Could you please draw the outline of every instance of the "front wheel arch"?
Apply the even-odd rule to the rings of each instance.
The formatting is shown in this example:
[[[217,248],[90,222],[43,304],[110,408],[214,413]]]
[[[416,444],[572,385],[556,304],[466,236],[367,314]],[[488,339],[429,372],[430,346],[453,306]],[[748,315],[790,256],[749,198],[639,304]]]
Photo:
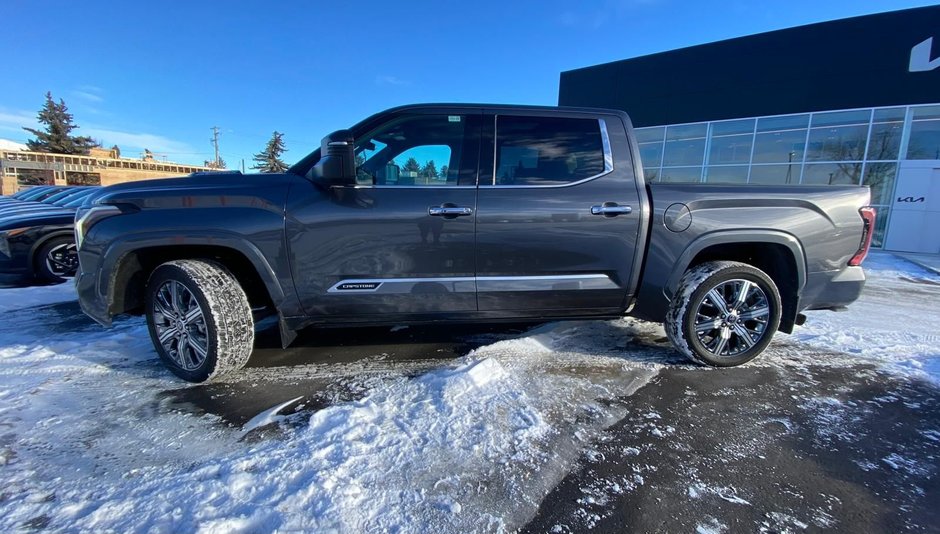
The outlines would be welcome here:
[[[139,248],[129,251],[120,257],[112,273],[110,302],[112,314],[143,312],[145,291],[148,278],[157,267],[169,261],[193,259],[210,260],[223,266],[236,278],[247,294],[252,307],[262,307],[271,306],[276,303],[271,289],[248,257],[239,250],[229,247],[214,245],[163,245]]]

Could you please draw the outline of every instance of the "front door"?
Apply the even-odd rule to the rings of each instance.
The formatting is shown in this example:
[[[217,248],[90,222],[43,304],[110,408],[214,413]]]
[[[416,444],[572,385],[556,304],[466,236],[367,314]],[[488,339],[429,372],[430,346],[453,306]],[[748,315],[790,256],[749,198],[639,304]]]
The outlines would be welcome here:
[[[481,170],[477,218],[477,282],[479,311],[493,314],[548,316],[615,313],[623,308],[631,284],[642,210],[623,122],[616,114],[602,119],[588,115],[533,115],[487,115],[484,146],[486,155]]]
[[[312,317],[354,316],[363,320],[378,320],[395,315],[476,311],[474,237],[476,217],[476,184],[479,153],[480,115],[463,110],[454,113],[416,112],[395,115],[366,132],[355,132],[358,185],[323,191],[311,184],[304,192],[291,191],[292,204],[288,207],[287,234],[295,283],[305,311]]]

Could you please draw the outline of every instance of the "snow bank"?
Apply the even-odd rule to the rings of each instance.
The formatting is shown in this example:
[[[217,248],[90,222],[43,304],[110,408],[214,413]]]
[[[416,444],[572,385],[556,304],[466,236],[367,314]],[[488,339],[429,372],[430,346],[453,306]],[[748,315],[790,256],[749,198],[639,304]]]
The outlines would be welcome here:
[[[374,360],[367,393],[361,400],[336,404],[316,412],[287,413],[299,398],[276,404],[241,428],[229,428],[213,416],[196,416],[168,405],[166,390],[187,387],[165,372],[152,349],[144,322],[138,318],[120,320],[108,331],[82,318],[74,302],[31,309],[23,299],[7,307],[0,337],[0,476],[6,496],[0,508],[0,531],[13,531],[26,525],[85,531],[224,532],[306,531],[495,532],[517,529],[534,514],[541,499],[566,474],[595,434],[625,413],[626,405],[609,401],[630,394],[654,376],[661,363],[630,360],[624,346],[634,334],[627,323],[555,324],[522,338],[498,342],[479,349],[458,363],[409,377],[413,368],[390,363],[377,381]],[[259,437],[258,431],[280,425],[278,433]],[[356,375],[335,375],[335,380],[360,380]],[[320,365],[318,372],[329,373],[330,365]]]

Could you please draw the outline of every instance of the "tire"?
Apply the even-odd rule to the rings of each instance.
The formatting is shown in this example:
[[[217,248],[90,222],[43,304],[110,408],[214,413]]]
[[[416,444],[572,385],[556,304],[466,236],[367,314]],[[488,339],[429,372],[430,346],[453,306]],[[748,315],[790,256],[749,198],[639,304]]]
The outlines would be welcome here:
[[[167,262],[156,268],[150,276],[146,291],[146,315],[148,327],[155,349],[163,362],[175,375],[189,382],[205,382],[242,368],[248,362],[254,344],[254,325],[250,306],[244,291],[232,274],[221,265],[211,261],[186,259]]]
[[[78,267],[78,259],[74,239],[68,235],[50,239],[40,247],[35,256],[33,261],[35,277],[41,282],[50,284],[63,282],[66,278],[74,275]]]
[[[687,271],[681,280],[668,310],[664,327],[668,337],[676,349],[695,362],[705,365],[720,367],[736,366],[752,360],[765,349],[778,329],[781,315],[781,298],[776,285],[766,273],[750,265],[728,261],[716,261],[701,264]],[[739,301],[743,287],[745,301]]]

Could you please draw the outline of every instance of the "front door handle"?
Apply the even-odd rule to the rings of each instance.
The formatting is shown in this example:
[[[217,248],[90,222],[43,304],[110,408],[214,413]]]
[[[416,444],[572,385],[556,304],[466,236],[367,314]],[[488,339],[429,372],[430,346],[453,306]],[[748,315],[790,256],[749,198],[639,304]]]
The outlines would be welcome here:
[[[470,207],[449,206],[446,205],[442,206],[428,207],[428,214],[431,216],[454,217],[467,216],[472,215],[473,211]]]
[[[606,202],[602,205],[595,205],[591,207],[591,211],[592,215],[603,215],[609,217],[613,217],[622,214],[628,214],[632,213],[632,207],[619,205],[613,202]]]

